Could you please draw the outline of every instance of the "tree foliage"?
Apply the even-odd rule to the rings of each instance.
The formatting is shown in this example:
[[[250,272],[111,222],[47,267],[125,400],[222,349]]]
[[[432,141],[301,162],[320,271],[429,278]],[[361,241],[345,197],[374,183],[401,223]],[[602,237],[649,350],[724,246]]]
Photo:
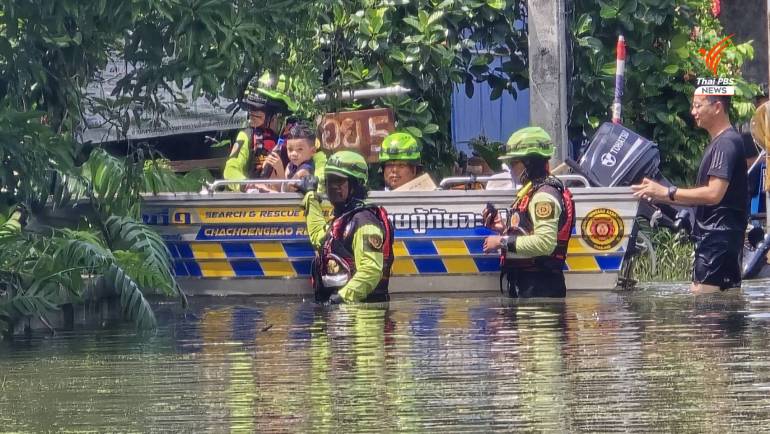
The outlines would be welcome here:
[[[335,101],[323,106],[310,104],[316,93],[399,84],[414,90],[409,97],[365,101],[366,105],[393,107],[402,127],[425,140],[430,169],[448,164],[453,155],[449,133],[451,90],[459,84],[472,93],[473,83],[487,82],[492,88],[492,98],[527,87],[525,9],[522,2],[495,0],[417,0],[413,1],[339,0],[304,2],[253,0],[134,0],[113,5],[105,0],[73,1],[38,6],[34,1],[7,1],[0,23],[10,42],[10,57],[0,48],[0,97],[8,96],[26,108],[44,109],[54,131],[76,132],[86,108],[125,131],[131,121],[140,122],[139,110],[160,117],[174,106],[188,103],[181,89],[192,89],[192,96],[239,98],[249,82],[265,73],[286,76],[288,88],[310,116],[322,111],[357,107]],[[112,60],[118,59],[129,71],[107,98],[83,94],[82,90]],[[495,53],[503,56],[505,61],[494,67]],[[161,92],[173,100],[159,98]]]
[[[173,284],[173,279],[166,279],[166,274],[157,274],[155,269],[146,269],[147,265],[153,266],[153,260],[166,255],[165,246],[147,245],[133,249],[144,258],[144,267],[129,274],[121,265],[103,238],[90,231],[56,230],[48,234],[17,230],[0,234],[0,245],[6,250],[0,259],[0,274],[3,293],[0,300],[0,328],[9,327],[22,318],[33,315],[44,315],[64,303],[88,301],[108,297],[120,297],[128,318],[136,321],[141,328],[155,327],[155,317],[142,292],[153,288],[141,286],[138,282],[147,281],[153,276],[163,276],[163,285],[155,286],[161,290]],[[155,233],[139,226],[144,237],[158,237]]]
[[[184,298],[171,273],[170,255],[165,244],[158,234],[138,220],[138,203],[133,197],[138,195],[139,188],[147,183],[147,177],[140,176],[134,183],[127,174],[132,166],[99,150],[82,167],[67,174],[51,170],[45,175],[56,185],[49,191],[48,206],[26,215],[35,203],[19,193],[20,204],[0,221],[0,333],[22,318],[32,315],[44,315],[64,303],[93,301],[108,297],[119,298],[127,318],[134,320],[141,329],[155,326],[154,315],[145,297],[148,292]],[[71,229],[65,228],[57,221],[64,221]],[[33,201],[40,197],[34,189]],[[22,231],[23,220],[28,222]]]
[[[451,94],[454,87],[463,85],[468,95],[472,96],[474,83],[489,83],[492,99],[497,99],[504,91],[516,95],[516,90],[528,86],[526,30],[523,24],[526,17],[524,5],[518,1],[472,0],[418,0],[407,2],[394,2],[363,0],[333,0],[325,3],[318,15],[322,18],[320,40],[325,86],[332,92],[342,89],[362,88],[400,84],[414,91],[408,96],[384,98],[376,103],[394,109],[399,128],[409,131],[424,143],[423,159],[429,171],[442,172],[454,162],[455,155],[451,142],[450,128]],[[496,67],[495,54],[502,56],[506,60]]]
[[[571,87],[570,126],[571,135],[589,137],[601,122],[609,120],[614,95],[615,47],[618,35],[623,34],[628,44],[622,112],[624,125],[657,142],[661,147],[663,172],[673,181],[692,182],[705,145],[708,140],[705,132],[694,127],[690,113],[691,100],[697,77],[712,77],[698,51],[701,47],[708,49],[725,36],[719,23],[709,12],[710,0],[614,0],[608,1],[576,0],[570,29],[573,37],[573,70]],[[754,55],[750,42],[738,43],[726,50],[717,75],[735,77],[738,96],[733,99],[733,120],[745,120],[753,110],[750,100],[757,88],[741,79],[740,66]]]

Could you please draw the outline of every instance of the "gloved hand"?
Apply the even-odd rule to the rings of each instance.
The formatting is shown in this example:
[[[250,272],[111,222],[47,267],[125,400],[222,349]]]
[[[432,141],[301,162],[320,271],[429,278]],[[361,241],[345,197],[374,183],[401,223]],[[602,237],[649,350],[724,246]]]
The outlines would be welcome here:
[[[295,184],[297,191],[304,195],[306,193],[310,191],[316,191],[318,186],[318,179],[314,176],[310,175],[306,175],[299,180],[301,181],[297,184]]]
[[[498,215],[498,211],[492,203],[488,202],[486,206],[482,212],[482,219],[484,226],[488,228],[492,228],[494,224],[495,220]]]
[[[338,305],[343,303],[344,302],[342,298],[338,293],[333,293],[330,297],[326,303],[326,305]]]

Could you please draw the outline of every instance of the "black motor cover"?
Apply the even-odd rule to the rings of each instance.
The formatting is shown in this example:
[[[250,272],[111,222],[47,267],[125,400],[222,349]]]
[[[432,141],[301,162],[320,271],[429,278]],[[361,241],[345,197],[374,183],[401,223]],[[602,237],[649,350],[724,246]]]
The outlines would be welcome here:
[[[656,179],[662,178],[659,172],[660,157],[657,144],[618,124],[604,123],[597,131],[588,147],[579,162],[580,170],[587,175],[591,183],[597,186],[627,186],[640,182],[645,177]]]

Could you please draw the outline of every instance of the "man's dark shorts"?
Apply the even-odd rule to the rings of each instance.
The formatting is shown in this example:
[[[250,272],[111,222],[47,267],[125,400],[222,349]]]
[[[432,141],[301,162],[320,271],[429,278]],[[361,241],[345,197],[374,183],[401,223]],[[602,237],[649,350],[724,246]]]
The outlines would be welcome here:
[[[743,243],[745,234],[741,231],[715,231],[704,235],[695,245],[695,257],[693,269],[693,282],[716,286],[723,290],[740,287]]]

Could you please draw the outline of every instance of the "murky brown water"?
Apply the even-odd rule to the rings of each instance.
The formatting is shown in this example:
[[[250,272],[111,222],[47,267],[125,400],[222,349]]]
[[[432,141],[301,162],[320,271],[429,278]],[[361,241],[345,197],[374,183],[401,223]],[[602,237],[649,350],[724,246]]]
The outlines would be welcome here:
[[[758,432],[768,430],[770,419],[770,293],[765,283],[746,285],[742,294],[693,299],[681,286],[665,286],[629,293],[573,293],[563,302],[534,302],[518,304],[499,298],[398,298],[386,307],[328,309],[288,299],[196,298],[186,315],[173,305],[157,306],[162,327],[154,336],[138,336],[129,328],[75,332],[0,343],[0,431],[263,431],[291,432],[416,431],[511,431]]]

